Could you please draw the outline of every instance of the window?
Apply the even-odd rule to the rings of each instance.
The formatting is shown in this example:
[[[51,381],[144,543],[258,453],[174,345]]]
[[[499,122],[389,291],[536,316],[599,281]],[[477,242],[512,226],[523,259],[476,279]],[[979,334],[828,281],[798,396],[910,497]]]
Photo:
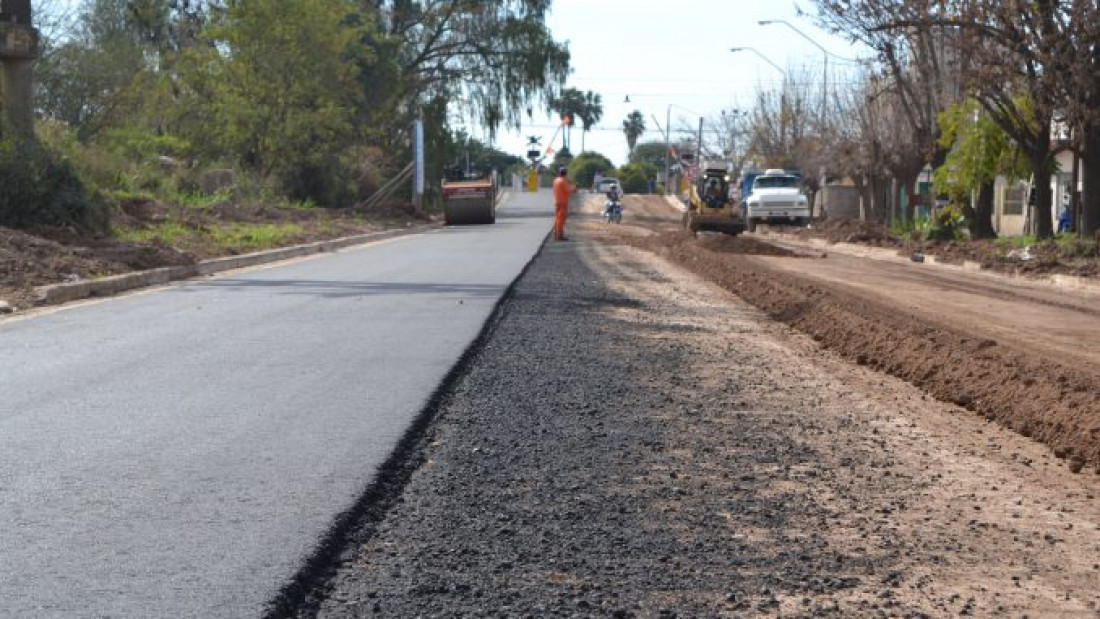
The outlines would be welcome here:
[[[1005,188],[1004,198],[1002,212],[1005,215],[1023,215],[1026,202],[1026,185],[1022,183],[1017,183]]]
[[[757,178],[754,183],[754,188],[796,188],[800,185],[798,177],[792,176],[763,176]]]

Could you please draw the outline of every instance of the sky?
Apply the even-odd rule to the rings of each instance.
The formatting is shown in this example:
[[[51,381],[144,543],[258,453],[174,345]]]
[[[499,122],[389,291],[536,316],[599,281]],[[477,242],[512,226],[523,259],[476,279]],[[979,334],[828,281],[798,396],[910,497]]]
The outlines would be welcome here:
[[[810,75],[817,86],[824,80],[824,52],[785,24],[759,25],[759,20],[785,20],[834,56],[829,58],[829,79],[832,84],[840,72],[847,72],[849,81],[857,64],[840,60],[869,56],[868,52],[815,26],[811,18],[798,16],[799,5],[807,13],[816,14],[816,5],[806,0],[798,4],[784,0],[554,0],[547,22],[557,41],[568,41],[574,71],[565,86],[601,94],[604,111],[602,121],[584,137],[584,148],[608,156],[616,166],[626,163],[628,150],[621,122],[636,108],[644,114],[647,130],[639,142],[662,139],[667,116],[671,115],[673,142],[678,133],[696,132],[700,118],[717,117],[722,110],[750,108],[757,89],[771,90],[781,85],[783,74],[751,51],[730,52],[730,47],[751,47],[791,75]],[[525,122],[520,131],[499,129],[494,146],[509,153],[524,156],[529,135],[541,135],[544,149],[557,127],[557,120],[537,111],[533,122]],[[573,130],[572,151],[580,152],[581,132]],[[474,128],[473,136],[488,140],[488,136]],[[704,139],[713,126],[704,122]]]

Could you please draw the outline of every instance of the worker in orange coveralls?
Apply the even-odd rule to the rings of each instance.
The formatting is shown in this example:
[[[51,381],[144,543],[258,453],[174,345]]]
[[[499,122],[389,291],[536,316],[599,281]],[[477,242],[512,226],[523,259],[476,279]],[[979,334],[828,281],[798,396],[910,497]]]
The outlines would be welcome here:
[[[558,173],[558,177],[554,180],[552,189],[555,209],[554,228],[554,238],[558,241],[563,241],[568,240],[564,234],[564,228],[567,216],[568,204],[571,194],[576,192],[576,187],[566,178],[567,172],[566,167],[560,167]]]

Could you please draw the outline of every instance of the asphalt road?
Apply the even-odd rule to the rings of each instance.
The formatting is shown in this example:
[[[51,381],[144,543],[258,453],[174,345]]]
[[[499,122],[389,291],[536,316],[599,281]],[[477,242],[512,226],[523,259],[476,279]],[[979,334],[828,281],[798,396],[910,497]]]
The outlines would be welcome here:
[[[339,513],[351,506],[454,363],[475,338],[504,292],[537,250],[551,223],[549,194],[512,194],[496,225],[441,229],[305,260],[248,270],[0,322],[0,614],[11,616],[256,617],[300,568]]]

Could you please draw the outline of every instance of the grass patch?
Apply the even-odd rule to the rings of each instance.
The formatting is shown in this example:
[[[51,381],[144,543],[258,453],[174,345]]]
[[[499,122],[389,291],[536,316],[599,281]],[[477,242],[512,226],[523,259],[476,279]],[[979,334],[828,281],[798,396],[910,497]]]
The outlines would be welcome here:
[[[1056,242],[1060,250],[1065,256],[1075,258],[1093,258],[1100,255],[1100,248],[1094,239],[1079,238],[1075,233],[1066,233],[1056,236]]]
[[[238,253],[269,249],[288,244],[293,237],[303,234],[303,228],[295,223],[272,224],[246,224],[236,223],[222,226],[210,232],[211,239],[219,246],[229,251]]]
[[[1034,235],[1023,235],[1019,236],[1005,236],[999,237],[994,241],[998,246],[1006,249],[1021,248],[1028,246],[1032,246],[1036,244],[1036,240]]]
[[[230,203],[234,201],[235,195],[233,188],[226,188],[209,195],[199,192],[184,192],[178,191],[170,193],[168,197],[169,200],[180,205],[201,210],[205,210],[217,205]]]
[[[144,244],[151,243],[157,243],[170,246],[179,246],[189,237],[193,236],[196,230],[177,221],[166,221],[146,228],[126,229],[115,229],[114,234],[118,239],[125,241]]]

